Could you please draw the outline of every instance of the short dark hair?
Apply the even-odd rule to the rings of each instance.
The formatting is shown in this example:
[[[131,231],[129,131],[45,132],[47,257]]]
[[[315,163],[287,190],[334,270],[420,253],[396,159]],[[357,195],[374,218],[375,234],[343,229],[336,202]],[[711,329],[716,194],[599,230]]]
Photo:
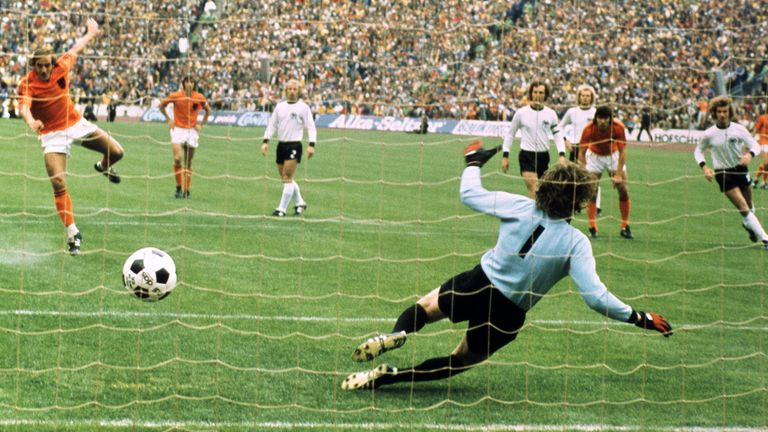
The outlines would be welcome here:
[[[597,118],[607,118],[612,119],[613,115],[613,111],[611,107],[607,105],[602,105],[598,107],[597,106],[594,117]]]
[[[195,84],[195,81],[193,77],[189,75],[185,75],[182,79],[181,81],[182,85],[186,84],[188,82]]]
[[[536,192],[536,206],[551,217],[563,219],[570,218],[574,212],[581,210],[596,193],[598,186],[598,178],[583,167],[570,161],[566,161],[561,163],[557,163],[548,169],[538,181],[538,188]]]
[[[548,84],[542,81],[533,81],[530,85],[528,89],[528,97],[529,101],[532,97],[532,92],[535,87],[544,86],[545,92],[545,100],[549,99],[550,93],[550,88]]]

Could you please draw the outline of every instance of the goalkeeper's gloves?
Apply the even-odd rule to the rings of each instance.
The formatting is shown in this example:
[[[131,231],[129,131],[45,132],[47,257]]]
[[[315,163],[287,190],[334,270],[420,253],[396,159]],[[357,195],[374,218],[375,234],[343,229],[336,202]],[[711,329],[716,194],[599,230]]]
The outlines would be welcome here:
[[[634,324],[639,327],[644,329],[657,331],[661,333],[666,337],[673,335],[671,326],[659,313],[638,311],[633,310],[628,321],[628,323]]]
[[[467,168],[468,166],[476,166],[481,167],[501,149],[501,145],[490,149],[483,149],[481,141],[474,141],[465,148],[464,153]]]

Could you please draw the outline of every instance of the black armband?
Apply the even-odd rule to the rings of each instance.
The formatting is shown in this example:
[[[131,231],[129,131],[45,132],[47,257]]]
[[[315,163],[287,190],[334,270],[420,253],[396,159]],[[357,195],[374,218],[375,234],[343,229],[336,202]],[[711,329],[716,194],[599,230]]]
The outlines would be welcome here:
[[[707,162],[703,161],[699,163],[699,165],[702,169],[706,164],[706,163]]]
[[[631,314],[627,321],[627,323],[631,324],[635,324],[638,320],[638,313],[633,309],[632,308]]]
[[[505,151],[504,150],[503,155],[504,158],[508,158],[509,156],[509,151]]]
[[[309,142],[308,145],[309,147],[313,147],[314,149],[315,145],[315,142]]]

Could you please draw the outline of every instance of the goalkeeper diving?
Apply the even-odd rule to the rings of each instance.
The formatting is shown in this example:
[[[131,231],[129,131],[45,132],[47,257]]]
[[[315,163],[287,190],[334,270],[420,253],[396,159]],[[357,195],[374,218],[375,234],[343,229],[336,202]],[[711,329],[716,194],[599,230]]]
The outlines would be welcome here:
[[[395,383],[445,379],[463,372],[486,360],[495,352],[514,340],[525,322],[527,312],[561,279],[570,275],[587,305],[599,314],[649,330],[660,332],[666,337],[672,336],[672,327],[660,314],[635,310],[609,292],[598,276],[590,242],[584,234],[569,224],[574,212],[583,208],[595,192],[597,185],[596,177],[572,162],[562,161],[553,166],[539,179],[535,199],[505,192],[485,190],[481,182],[481,167],[501,148],[484,149],[478,140],[465,149],[466,166],[461,177],[460,192],[462,202],[473,210],[501,219],[497,244],[485,253],[476,267],[451,278],[401,313],[391,333],[375,336],[360,344],[353,354],[353,361],[369,361],[388,351],[403,346],[409,334],[419,331],[426,325],[446,318],[455,323],[468,321],[468,328],[462,340],[449,356],[430,358],[416,366],[402,369],[382,364],[370,370],[351,374],[341,383],[344,390],[374,388]]]

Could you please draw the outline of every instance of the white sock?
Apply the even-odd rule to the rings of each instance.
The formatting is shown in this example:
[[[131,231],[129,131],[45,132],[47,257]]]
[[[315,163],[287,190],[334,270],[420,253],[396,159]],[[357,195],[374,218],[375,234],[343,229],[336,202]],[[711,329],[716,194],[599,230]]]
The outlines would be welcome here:
[[[276,209],[280,211],[285,212],[288,205],[294,193],[294,183],[283,183],[283,190],[279,206]]]
[[[598,188],[596,194],[596,206],[597,208],[601,208],[601,189],[598,185]]]
[[[66,227],[67,232],[67,236],[70,238],[75,236],[79,231],[75,224],[76,223],[73,223]]]
[[[300,189],[298,185],[294,180],[292,183],[294,187],[293,197],[296,205],[298,206],[306,204],[300,192]]]
[[[766,233],[754,213],[750,212],[743,219],[744,225],[754,232],[760,238],[764,241],[768,240]]]

